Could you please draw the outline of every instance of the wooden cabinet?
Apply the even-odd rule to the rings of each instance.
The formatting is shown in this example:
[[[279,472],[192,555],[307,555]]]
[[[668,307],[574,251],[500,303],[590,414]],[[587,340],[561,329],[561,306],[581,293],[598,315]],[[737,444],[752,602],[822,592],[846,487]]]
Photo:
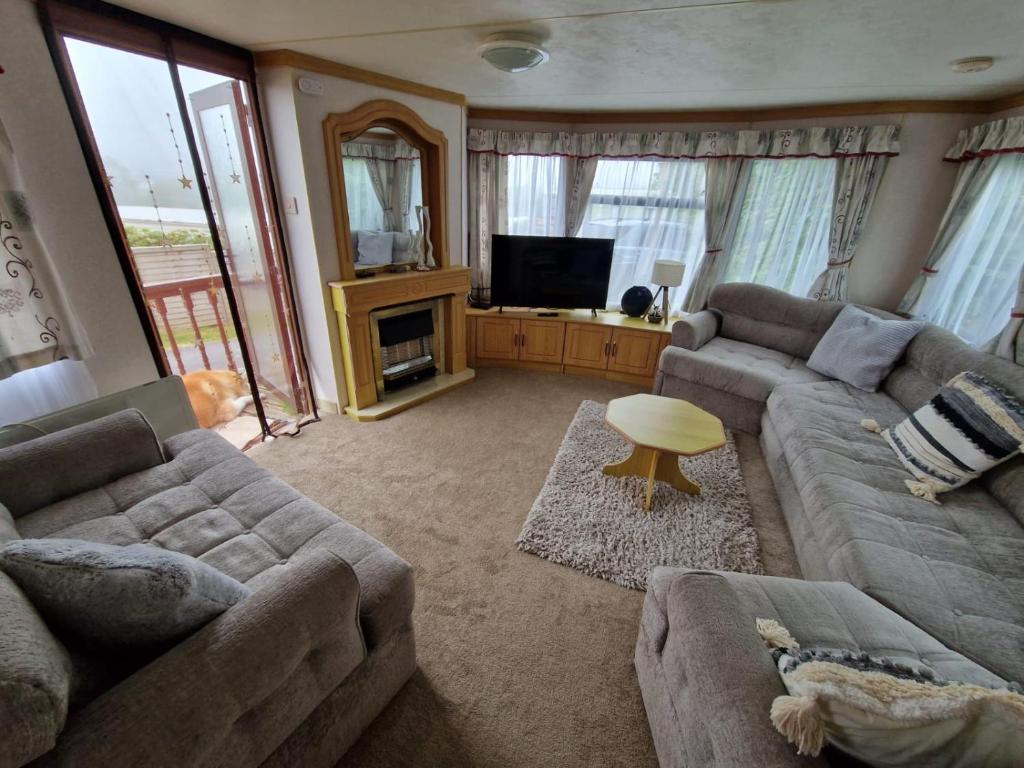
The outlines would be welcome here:
[[[559,364],[562,360],[566,324],[561,322],[541,320],[524,320],[519,321],[519,342],[518,346],[519,354],[518,359],[525,361]]]
[[[480,358],[500,360],[516,360],[518,351],[518,341],[520,321],[514,318],[484,317],[475,319],[476,327],[476,359]]]
[[[574,323],[568,323],[566,335],[565,351],[562,362],[566,365],[603,370],[607,368],[612,336],[614,329],[606,326]]]
[[[612,334],[611,345],[611,352],[608,363],[608,370],[644,376],[654,376],[656,372],[658,357],[662,347],[660,334],[616,328]]]
[[[554,321],[497,317],[476,318],[475,337],[475,360],[517,360],[531,362],[560,364],[562,359],[565,323]]]
[[[591,315],[583,311],[564,312],[557,318],[541,318],[525,313],[469,310],[467,335],[468,355],[473,365],[517,367],[582,375],[590,375],[647,385],[655,376],[660,353],[670,341],[670,327],[651,325],[641,320],[614,314]]]

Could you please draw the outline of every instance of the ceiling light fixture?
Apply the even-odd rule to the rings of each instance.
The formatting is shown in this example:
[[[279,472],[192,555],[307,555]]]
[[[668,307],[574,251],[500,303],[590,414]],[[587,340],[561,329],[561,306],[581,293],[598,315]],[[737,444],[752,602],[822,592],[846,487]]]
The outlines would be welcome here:
[[[506,33],[497,33],[489,36],[478,49],[479,56],[499,70],[512,73],[526,71],[546,62],[550,58],[547,50],[540,45],[538,41],[525,35]]]
[[[964,58],[951,62],[950,66],[952,70],[958,73],[972,73],[981,72],[990,69],[994,63],[993,57],[981,56],[979,57],[970,57]]]

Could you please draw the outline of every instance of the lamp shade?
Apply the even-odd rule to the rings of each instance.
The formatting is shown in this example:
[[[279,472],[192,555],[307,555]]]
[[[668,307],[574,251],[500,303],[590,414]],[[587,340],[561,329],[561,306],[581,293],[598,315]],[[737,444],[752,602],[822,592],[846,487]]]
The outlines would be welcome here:
[[[671,287],[679,287],[682,283],[685,271],[685,263],[667,260],[655,260],[651,278],[652,284],[660,286]]]

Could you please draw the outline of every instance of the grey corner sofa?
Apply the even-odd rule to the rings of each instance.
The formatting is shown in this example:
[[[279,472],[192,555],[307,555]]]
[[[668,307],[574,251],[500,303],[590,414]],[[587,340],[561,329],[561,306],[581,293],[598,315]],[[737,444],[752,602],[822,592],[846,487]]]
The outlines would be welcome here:
[[[61,537],[120,544],[144,542],[194,556],[248,585],[254,593],[170,649],[144,657],[89,648],[46,624],[11,579],[0,574],[0,766],[193,766],[333,766],[414,672],[416,664],[412,619],[414,585],[411,567],[385,546],[271,475],[212,431],[187,430],[160,440],[139,410],[125,410],[0,449],[0,542],[13,538]]]
[[[1017,456],[960,489],[941,495],[940,506],[910,495],[903,482],[910,476],[882,438],[859,425],[865,417],[890,425],[929,400],[944,382],[963,370],[976,370],[1024,402],[1024,368],[975,350],[950,333],[930,325],[917,335],[877,393],[865,392],[806,370],[805,359],[843,305],[810,301],[755,285],[727,284],[712,292],[710,308],[673,326],[673,346],[664,351],[655,391],[695,402],[740,429],[758,433],[806,581],[731,573],[660,568],[651,573],[634,660],[661,766],[793,766],[845,762],[836,752],[816,759],[799,757],[767,721],[769,702],[785,691],[753,625],[757,617],[779,619],[805,645],[865,651],[931,667],[939,677],[988,684],[1024,680],[1024,458]]]

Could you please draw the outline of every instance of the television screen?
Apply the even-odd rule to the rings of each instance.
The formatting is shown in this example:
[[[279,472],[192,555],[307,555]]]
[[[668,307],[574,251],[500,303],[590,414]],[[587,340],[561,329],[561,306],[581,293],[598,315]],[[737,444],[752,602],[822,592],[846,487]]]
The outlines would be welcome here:
[[[606,239],[493,235],[491,253],[491,306],[581,309],[604,309],[606,305],[614,240]]]

